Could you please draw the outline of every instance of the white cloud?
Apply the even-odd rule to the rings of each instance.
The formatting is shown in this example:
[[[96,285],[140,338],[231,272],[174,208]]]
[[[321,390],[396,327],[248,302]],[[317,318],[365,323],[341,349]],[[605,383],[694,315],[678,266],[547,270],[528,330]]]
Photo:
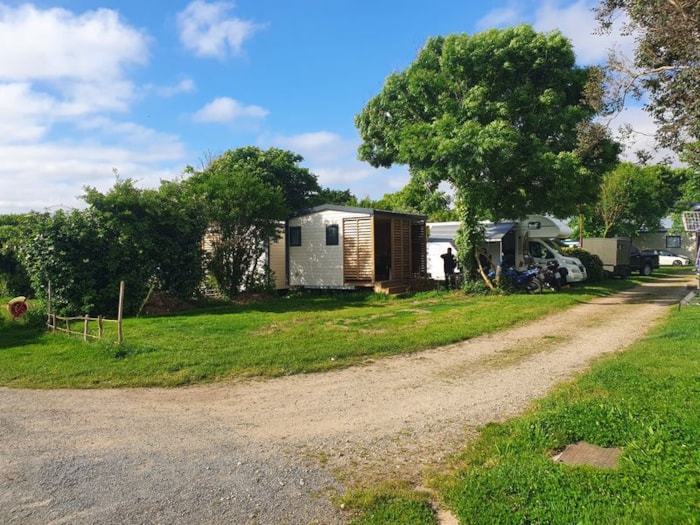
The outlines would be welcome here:
[[[16,8],[0,5],[0,80],[44,80],[53,81],[71,79],[102,81],[121,77],[126,66],[130,64],[144,64],[147,60],[147,39],[143,34],[122,24],[116,11],[101,9],[76,15],[59,7],[41,11],[29,3]]]
[[[117,168],[121,176],[131,178],[148,187],[157,186],[161,178],[172,178],[179,175],[186,158],[185,149],[179,138],[134,123],[115,120],[107,115],[129,110],[137,92],[130,76],[133,67],[147,64],[149,37],[121,21],[116,11],[103,9],[77,14],[58,8],[42,10],[30,4],[12,7],[0,3],[0,160],[0,213],[18,213],[34,209],[40,211],[52,206],[82,207],[83,203],[76,199],[85,184],[106,192],[114,183],[113,168]],[[180,90],[192,89],[194,84],[185,80],[176,87]]]
[[[269,113],[269,111],[259,106],[253,105],[245,105],[233,99],[226,97],[220,97],[207,104],[193,115],[193,120],[197,122],[229,123],[244,119],[264,119]]]
[[[578,62],[585,65],[600,64],[606,61],[610,49],[614,48],[628,56],[632,53],[634,41],[631,36],[625,37],[620,36],[618,29],[624,19],[620,19],[609,34],[601,34],[598,30],[598,23],[592,10],[599,2],[588,0],[580,0],[562,7],[560,0],[547,0],[536,10],[533,25],[537,31],[551,31],[557,29],[572,41]]]
[[[652,154],[651,163],[664,162],[670,159],[675,165],[680,165],[677,156],[672,150],[659,148],[655,135],[657,127],[651,115],[638,106],[628,106],[619,114],[607,122],[613,136],[623,144],[624,148],[621,156],[622,160],[637,161],[636,152],[642,150]]]
[[[134,179],[142,187],[157,187],[161,179],[172,179],[180,175],[185,155],[184,148],[175,138],[151,132],[137,126],[114,128],[115,134],[137,133],[130,140],[148,140],[147,146],[141,149],[133,148],[128,140],[108,146],[89,141],[0,146],[0,158],[4,159],[0,167],[0,214],[25,212],[29,210],[43,211],[48,207],[84,207],[84,202],[76,199],[83,194],[83,186],[88,185],[105,192],[114,185],[115,179],[113,169],[117,169],[121,177]],[[107,126],[109,122],[102,122],[101,127]]]
[[[300,154],[306,159],[317,164],[333,162],[340,158],[354,157],[359,143],[356,141],[345,140],[338,134],[326,131],[304,133],[291,136],[276,136],[273,140],[279,147],[293,151]]]
[[[38,120],[44,120],[49,108],[53,117],[82,115],[103,110],[124,111],[134,96],[134,86],[125,77],[130,66],[147,63],[148,53],[146,36],[122,23],[115,11],[101,9],[77,15],[60,8],[40,10],[29,3],[16,8],[0,5],[0,88],[7,92],[22,86],[23,111],[29,122],[29,128],[36,127]],[[7,108],[9,101],[4,100],[0,104]],[[26,135],[20,130],[18,136]]]
[[[350,139],[329,131],[319,131],[293,135],[278,135],[261,137],[260,142],[261,147],[275,147],[289,150],[304,157],[304,164],[312,173],[316,175],[321,186],[344,190],[348,188],[359,198],[369,196],[375,200],[386,194],[400,190],[408,181],[409,177],[407,167],[399,166],[389,169],[376,169],[368,164],[357,159],[357,149],[360,143],[358,138]]]
[[[493,10],[476,22],[476,26],[480,32],[495,27],[500,27],[511,26],[519,23],[522,19],[519,10],[515,5],[513,5]]]
[[[167,86],[156,86],[150,85],[146,86],[146,90],[152,91],[159,96],[167,98],[183,93],[189,93],[195,91],[196,87],[195,81],[190,78],[185,78],[176,84]]]
[[[209,3],[204,0],[194,0],[177,17],[180,39],[185,47],[199,56],[208,56],[222,58],[226,57],[229,51],[234,54],[240,54],[244,41],[264,26],[234,17],[226,17],[235,5],[230,2],[213,2]]]

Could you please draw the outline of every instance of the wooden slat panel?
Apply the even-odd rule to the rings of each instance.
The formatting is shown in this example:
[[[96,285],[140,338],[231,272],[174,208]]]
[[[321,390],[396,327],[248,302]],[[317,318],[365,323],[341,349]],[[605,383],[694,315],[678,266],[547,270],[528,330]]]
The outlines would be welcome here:
[[[398,280],[406,280],[411,276],[410,266],[411,259],[410,254],[411,250],[410,231],[410,221],[406,219],[392,219],[392,278]]]
[[[426,227],[425,223],[417,223],[411,225],[411,271],[412,275],[424,276],[427,275],[427,242]]]
[[[371,218],[348,218],[343,220],[343,251],[344,279],[348,281],[356,280],[367,281],[373,281],[372,226],[372,222]]]

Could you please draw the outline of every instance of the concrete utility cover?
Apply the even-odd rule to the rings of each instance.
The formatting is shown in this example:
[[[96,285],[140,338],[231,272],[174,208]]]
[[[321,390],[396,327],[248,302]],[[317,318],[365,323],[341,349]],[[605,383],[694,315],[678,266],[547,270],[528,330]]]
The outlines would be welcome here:
[[[612,469],[617,467],[619,456],[622,450],[619,448],[605,448],[596,446],[582,441],[575,444],[568,445],[563,451],[552,458],[555,462],[578,465],[588,465],[600,468],[607,468]]]

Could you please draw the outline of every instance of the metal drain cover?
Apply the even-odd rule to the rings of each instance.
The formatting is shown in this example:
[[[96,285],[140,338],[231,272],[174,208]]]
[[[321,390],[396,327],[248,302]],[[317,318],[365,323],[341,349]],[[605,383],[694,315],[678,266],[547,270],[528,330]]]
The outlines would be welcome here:
[[[556,462],[575,465],[588,465],[600,468],[604,468],[613,469],[617,467],[619,457],[622,451],[620,448],[604,448],[582,441],[577,443],[568,445],[563,451],[552,458]]]

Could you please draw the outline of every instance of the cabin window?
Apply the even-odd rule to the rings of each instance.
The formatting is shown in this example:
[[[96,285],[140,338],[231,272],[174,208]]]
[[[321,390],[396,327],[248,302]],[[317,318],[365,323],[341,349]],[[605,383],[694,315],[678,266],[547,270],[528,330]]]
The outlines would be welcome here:
[[[666,238],[666,248],[673,249],[680,249],[681,247],[681,236],[679,235],[667,235]]]
[[[339,226],[336,224],[331,224],[326,226],[326,246],[334,246],[339,245]]]
[[[289,242],[290,246],[302,246],[301,227],[299,226],[295,226],[293,227],[289,227]]]

